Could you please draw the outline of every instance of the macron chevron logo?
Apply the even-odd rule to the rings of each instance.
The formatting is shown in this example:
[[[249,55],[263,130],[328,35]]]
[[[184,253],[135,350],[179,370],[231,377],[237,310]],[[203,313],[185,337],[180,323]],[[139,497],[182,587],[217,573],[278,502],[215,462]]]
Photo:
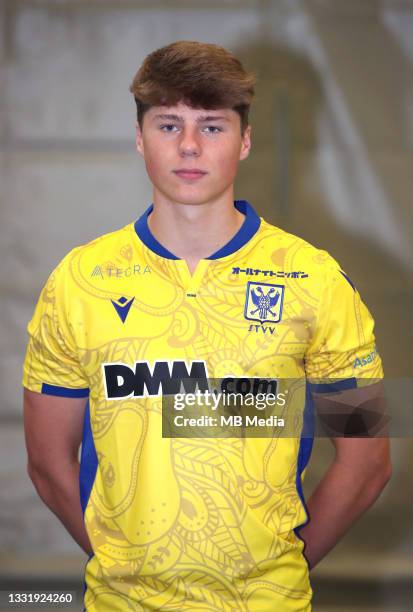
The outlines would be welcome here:
[[[111,300],[112,303],[122,322],[124,323],[128,314],[132,304],[135,298],[134,297],[129,299],[123,296],[122,296],[117,300]]]

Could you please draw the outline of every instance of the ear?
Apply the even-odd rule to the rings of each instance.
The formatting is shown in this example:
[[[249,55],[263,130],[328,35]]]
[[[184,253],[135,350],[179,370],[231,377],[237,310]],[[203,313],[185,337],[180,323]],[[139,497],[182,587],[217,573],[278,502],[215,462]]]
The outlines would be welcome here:
[[[248,157],[251,147],[251,125],[248,125],[246,128],[242,137],[240,155],[239,159],[242,160],[246,159]]]
[[[144,149],[142,133],[138,122],[137,120],[135,124],[136,132],[136,138],[135,136],[136,148],[137,150],[140,155],[144,156]]]

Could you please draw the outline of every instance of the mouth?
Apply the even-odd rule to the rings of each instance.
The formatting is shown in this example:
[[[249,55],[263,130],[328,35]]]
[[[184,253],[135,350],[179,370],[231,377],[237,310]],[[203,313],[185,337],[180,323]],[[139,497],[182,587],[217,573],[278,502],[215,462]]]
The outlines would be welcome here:
[[[184,169],[180,170],[174,171],[175,174],[180,177],[184,179],[187,179],[192,180],[200,178],[206,174],[206,172],[200,170],[194,169]]]

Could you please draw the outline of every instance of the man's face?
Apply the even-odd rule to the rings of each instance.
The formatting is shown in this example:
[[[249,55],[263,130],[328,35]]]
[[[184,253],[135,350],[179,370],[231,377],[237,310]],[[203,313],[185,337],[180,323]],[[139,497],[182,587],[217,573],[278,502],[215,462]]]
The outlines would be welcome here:
[[[251,145],[251,129],[249,125],[241,137],[240,118],[237,112],[231,109],[207,110],[193,108],[180,103],[174,107],[160,106],[153,106],[144,114],[142,132],[136,123],[136,144],[138,152],[144,157],[146,168],[150,179],[158,196],[177,203],[200,204],[216,200],[232,187],[237,171],[238,163],[248,156]],[[198,173],[185,173],[184,170],[198,170]]]

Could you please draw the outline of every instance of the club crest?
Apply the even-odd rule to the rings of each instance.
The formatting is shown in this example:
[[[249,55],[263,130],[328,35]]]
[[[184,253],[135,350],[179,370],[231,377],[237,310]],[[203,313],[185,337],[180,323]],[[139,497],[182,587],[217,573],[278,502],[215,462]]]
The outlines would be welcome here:
[[[277,285],[265,283],[248,282],[247,287],[244,315],[246,319],[260,321],[261,323],[268,322],[275,323],[281,321],[283,305],[284,293],[285,287],[282,285]]]

